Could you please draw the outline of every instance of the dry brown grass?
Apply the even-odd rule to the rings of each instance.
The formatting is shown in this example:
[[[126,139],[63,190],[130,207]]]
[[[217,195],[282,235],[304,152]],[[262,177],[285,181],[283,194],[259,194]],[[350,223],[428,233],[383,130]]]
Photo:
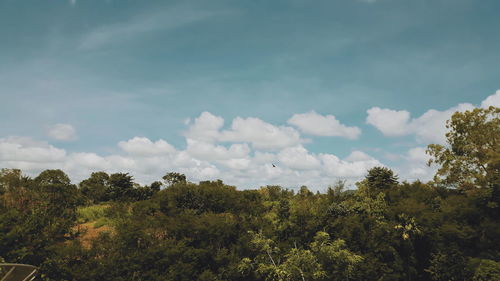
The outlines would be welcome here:
[[[97,228],[93,225],[97,222],[93,221],[95,222],[90,222],[79,224],[74,227],[74,232],[75,230],[79,234],[77,239],[79,239],[83,247],[87,248],[87,249],[91,247],[92,243],[92,241],[98,238],[101,233],[107,232],[111,234],[113,234],[114,229],[111,226],[105,225]]]

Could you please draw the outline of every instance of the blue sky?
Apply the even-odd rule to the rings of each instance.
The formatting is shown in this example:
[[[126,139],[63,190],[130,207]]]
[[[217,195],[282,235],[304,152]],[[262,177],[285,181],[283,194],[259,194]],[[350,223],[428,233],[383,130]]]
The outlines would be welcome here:
[[[431,178],[433,170],[424,166],[423,148],[430,142],[443,142],[444,122],[454,110],[465,110],[476,106],[499,105],[500,24],[500,2],[493,0],[418,0],[252,1],[26,1],[0,0],[0,167],[21,168],[31,175],[45,168],[62,168],[77,182],[95,170],[131,172],[142,184],[154,180],[171,170],[184,172],[193,180],[221,178],[229,183],[244,187],[255,187],[261,184],[280,184],[291,187],[306,184],[318,190],[340,178],[356,181],[371,165],[386,165],[397,171],[402,179]],[[276,163],[279,169],[269,169],[270,163]]]

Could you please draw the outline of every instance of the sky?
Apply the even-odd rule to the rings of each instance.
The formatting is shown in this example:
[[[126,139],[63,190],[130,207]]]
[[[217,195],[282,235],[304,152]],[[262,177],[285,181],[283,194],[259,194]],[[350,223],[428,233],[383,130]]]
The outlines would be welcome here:
[[[453,112],[488,106],[500,106],[500,35],[500,2],[496,0],[395,0],[261,1],[213,0],[209,1],[47,0],[0,0],[0,168],[21,168],[26,175],[34,176],[46,169],[63,169],[76,184],[96,171],[129,172],[140,184],[148,184],[173,171],[184,173],[192,182],[220,179],[239,188],[255,188],[269,184],[295,188],[305,185],[314,190],[322,190],[341,179],[351,184],[361,179],[372,166],[385,166],[394,170],[401,180],[430,180],[437,167],[427,167],[426,146],[431,143],[445,144],[445,122]]]

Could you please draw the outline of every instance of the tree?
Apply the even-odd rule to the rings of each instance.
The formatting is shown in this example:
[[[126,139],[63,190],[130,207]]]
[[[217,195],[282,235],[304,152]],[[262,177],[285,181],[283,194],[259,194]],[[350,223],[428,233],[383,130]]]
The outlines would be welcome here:
[[[448,249],[447,252],[439,252],[433,255],[430,261],[430,266],[426,270],[430,275],[432,280],[438,281],[459,280],[471,280],[467,276],[471,274],[467,270],[467,261],[461,252],[455,249]]]
[[[290,280],[348,280],[356,270],[358,265],[364,258],[351,252],[347,248],[344,240],[338,239],[334,241],[330,241],[330,236],[325,232],[317,232],[312,243],[309,244],[309,249],[301,249],[296,246],[285,253],[282,249],[278,248],[273,240],[267,238],[261,233],[248,232],[252,237],[251,243],[258,253],[258,254],[253,260],[249,258],[243,258],[239,265],[240,272],[245,273],[253,270],[257,275],[262,277],[266,280],[277,280],[281,281]]]
[[[170,172],[161,178],[166,182],[167,186],[170,186],[179,183],[186,183],[186,176],[183,174],[175,172]]]
[[[108,200],[107,195],[107,191],[109,187],[109,175],[104,172],[93,172],[89,178],[82,181],[79,185],[81,191],[84,196],[92,203],[97,203],[102,202]]]
[[[274,241],[266,237],[261,233],[248,232],[252,237],[251,242],[253,246],[258,251],[258,255],[253,260],[249,258],[243,258],[239,265],[239,271],[243,273],[250,271],[254,271],[257,275],[262,277],[267,281],[317,280],[321,280],[326,274],[314,253],[310,250],[293,248],[287,253],[281,256],[279,255],[283,251],[276,246]]]
[[[426,151],[431,157],[427,165],[438,164],[439,168],[434,178],[435,182],[458,188],[483,187],[497,185],[498,187],[500,176],[500,108],[496,107],[490,107],[486,109],[478,108],[471,111],[457,112],[452,115],[451,119],[447,121],[446,126],[449,130],[446,134],[447,145],[433,144],[429,145]]]
[[[398,178],[391,169],[384,167],[374,167],[369,170],[367,175],[365,179],[366,179],[366,183],[369,189],[372,190],[386,191],[391,188],[398,184]]]
[[[33,264],[38,264],[48,256],[51,251],[51,247],[70,238],[71,228],[74,224],[76,217],[76,208],[79,203],[79,193],[76,186],[72,185],[67,175],[60,170],[45,170],[33,180],[22,177],[20,173],[15,171],[8,173],[9,185],[8,191],[0,196],[0,254],[10,261]],[[6,179],[4,174],[1,180],[4,184]]]
[[[472,279],[474,281],[500,280],[500,262],[492,261],[494,260],[485,259],[481,259],[480,261],[479,259],[479,264],[476,269]]]
[[[127,201],[135,198],[136,196],[134,186],[133,177],[127,173],[114,173],[109,176],[108,184],[109,182],[108,192],[107,192],[110,200]]]
[[[338,280],[349,280],[357,268],[358,265],[363,261],[363,257],[352,252],[348,249],[344,240],[338,239],[333,241],[332,242],[328,233],[319,231],[315,236],[314,241],[310,245],[313,252],[318,258],[320,262],[328,272],[331,272],[330,281],[334,278]]]
[[[35,178],[35,182],[40,185],[55,185],[59,184],[64,185],[69,185],[71,182],[69,178],[62,170],[56,169],[54,170],[46,170],[42,172]]]

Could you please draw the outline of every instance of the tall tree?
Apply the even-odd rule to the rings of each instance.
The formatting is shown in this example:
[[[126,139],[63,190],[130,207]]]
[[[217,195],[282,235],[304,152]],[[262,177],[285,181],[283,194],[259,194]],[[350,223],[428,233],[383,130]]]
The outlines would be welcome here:
[[[134,187],[133,177],[127,173],[115,173],[110,175],[108,181],[109,185],[108,190],[108,195],[110,200],[123,201],[128,201],[136,197],[136,191]]]
[[[82,181],[79,185],[80,189],[82,193],[87,199],[91,203],[97,203],[108,200],[107,195],[107,191],[109,187],[109,175],[104,172],[93,172],[89,178]]]
[[[428,164],[438,164],[439,168],[434,178],[436,182],[459,188],[482,187],[498,185],[500,178],[500,108],[496,107],[490,107],[486,109],[478,108],[471,111],[459,112],[454,113],[445,126],[450,130],[446,133],[447,145],[433,144],[429,145],[427,151],[431,158]]]
[[[391,169],[384,167],[374,167],[369,170],[367,175],[365,178],[367,186],[370,190],[374,190],[385,191],[398,184],[398,178]]]

